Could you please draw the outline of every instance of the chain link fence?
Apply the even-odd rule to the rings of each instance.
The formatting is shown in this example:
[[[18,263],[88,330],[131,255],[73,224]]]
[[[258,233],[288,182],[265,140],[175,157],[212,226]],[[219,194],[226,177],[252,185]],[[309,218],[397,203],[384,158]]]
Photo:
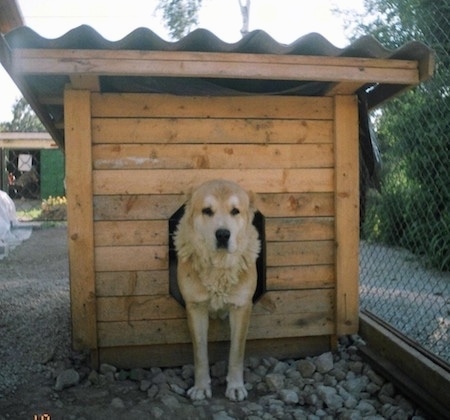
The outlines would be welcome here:
[[[436,54],[436,66],[433,78],[415,89],[404,94],[372,113],[370,119],[376,132],[377,143],[381,158],[381,167],[378,183],[365,177],[374,168],[366,168],[362,158],[361,183],[363,189],[360,261],[361,309],[371,313],[400,332],[421,349],[439,358],[448,365],[450,361],[449,327],[450,323],[450,0],[441,0],[434,2],[411,2],[411,6],[397,18],[403,35],[402,43],[414,39],[423,41],[434,49]],[[410,22],[401,21],[405,16],[409,16]]]

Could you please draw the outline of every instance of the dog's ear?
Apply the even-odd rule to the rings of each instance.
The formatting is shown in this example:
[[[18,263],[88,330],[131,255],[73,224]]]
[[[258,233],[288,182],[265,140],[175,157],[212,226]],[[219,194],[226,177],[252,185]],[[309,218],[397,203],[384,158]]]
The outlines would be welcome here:
[[[248,191],[247,193],[249,198],[249,212],[252,214],[254,214],[257,210],[256,202],[257,198],[256,194],[252,191]]]

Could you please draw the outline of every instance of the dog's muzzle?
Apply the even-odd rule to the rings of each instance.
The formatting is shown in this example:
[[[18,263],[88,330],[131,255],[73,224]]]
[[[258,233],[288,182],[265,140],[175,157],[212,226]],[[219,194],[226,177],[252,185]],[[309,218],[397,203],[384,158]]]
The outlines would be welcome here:
[[[229,230],[227,229],[219,229],[215,232],[217,248],[220,249],[228,249],[228,245],[231,234]]]

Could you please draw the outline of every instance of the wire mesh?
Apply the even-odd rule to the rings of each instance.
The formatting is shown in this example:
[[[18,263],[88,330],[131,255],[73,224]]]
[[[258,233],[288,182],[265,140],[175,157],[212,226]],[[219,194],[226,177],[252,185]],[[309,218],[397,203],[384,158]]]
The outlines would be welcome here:
[[[440,0],[435,2],[412,2],[407,11],[403,10],[398,19],[403,28],[403,43],[409,38],[424,41],[436,51],[436,66],[433,78],[415,89],[404,94],[372,113],[371,120],[377,135],[377,145],[380,151],[382,164],[377,185],[364,179],[368,172],[362,159],[361,181],[364,206],[362,217],[360,260],[360,287],[361,308],[368,310],[417,343],[419,347],[431,352],[449,365],[450,361],[449,327],[450,323],[450,50],[450,0]]]

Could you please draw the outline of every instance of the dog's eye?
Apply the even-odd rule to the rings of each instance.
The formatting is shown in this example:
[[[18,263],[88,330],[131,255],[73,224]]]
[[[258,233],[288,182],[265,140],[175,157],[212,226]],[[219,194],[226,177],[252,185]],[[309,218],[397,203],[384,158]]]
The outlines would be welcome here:
[[[209,207],[207,207],[202,209],[202,214],[208,216],[213,216],[213,210]]]
[[[233,208],[230,213],[233,216],[235,216],[239,214],[240,212],[240,210],[236,208]]]

